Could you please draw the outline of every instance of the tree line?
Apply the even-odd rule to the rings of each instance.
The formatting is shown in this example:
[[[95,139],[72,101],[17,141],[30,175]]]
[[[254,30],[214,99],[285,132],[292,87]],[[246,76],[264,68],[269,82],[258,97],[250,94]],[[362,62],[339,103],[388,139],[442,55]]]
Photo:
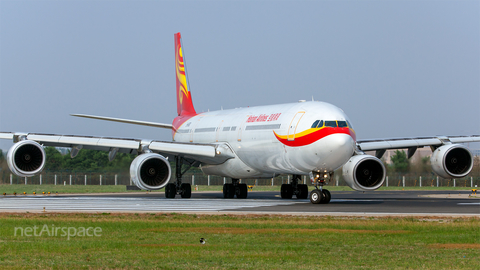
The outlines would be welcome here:
[[[69,150],[63,155],[54,147],[45,147],[46,157],[47,155],[45,170],[50,171],[62,171],[83,172],[88,171],[95,172],[99,171],[128,172],[131,163],[136,156],[135,154],[118,153],[113,161],[109,161],[108,156],[109,152],[84,149],[80,150],[77,156],[72,159]],[[397,149],[391,158],[391,163],[389,164],[382,160],[386,166],[387,172],[406,173],[432,173],[430,161],[430,157],[424,157],[414,162],[408,159],[405,151]],[[474,168],[471,174],[474,176],[480,175],[480,156],[474,157]],[[7,155],[0,148],[0,168],[3,170],[8,170],[5,159]],[[176,167],[171,162],[172,170]],[[190,170],[198,170],[196,167]]]
[[[382,159],[383,162],[386,166],[387,172],[406,173],[416,173],[420,174],[429,173],[433,173],[430,160],[430,156],[423,157],[415,162],[413,162],[407,158],[406,151],[400,150],[396,150],[394,154],[392,155],[390,164],[388,164]],[[474,163],[472,171],[469,175],[476,176],[480,176],[480,156],[474,156]]]
[[[45,150],[47,158],[46,161],[45,170],[50,171],[55,171],[68,170],[73,172],[96,171],[114,171],[121,172],[128,171],[131,163],[136,156],[135,154],[118,153],[113,161],[109,161],[109,152],[84,149],[80,150],[78,154],[75,158],[70,158],[70,149],[64,156],[54,147],[46,147]]]
[[[45,147],[46,157],[46,162],[44,171],[63,171],[67,170],[73,172],[84,172],[88,171],[92,172],[103,171],[128,172],[131,163],[136,156],[137,155],[132,154],[118,153],[113,161],[110,162],[108,158],[109,152],[84,149],[80,150],[77,156],[73,160],[70,156],[70,149],[64,155],[54,147]],[[0,148],[0,165],[2,169],[7,169],[6,162],[6,154]]]

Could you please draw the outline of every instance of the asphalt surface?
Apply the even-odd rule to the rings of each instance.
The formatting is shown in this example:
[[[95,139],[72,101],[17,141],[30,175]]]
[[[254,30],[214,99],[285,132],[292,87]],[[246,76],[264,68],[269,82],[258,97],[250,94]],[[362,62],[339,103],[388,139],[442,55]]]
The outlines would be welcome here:
[[[248,199],[223,199],[222,192],[194,192],[191,199],[181,199],[179,195],[174,199],[166,199],[163,192],[142,193],[87,194],[38,196],[28,195],[6,196],[0,198],[0,211],[28,212],[40,212],[44,211],[59,212],[163,212],[210,213],[266,214],[309,215],[358,215],[373,216],[377,215],[452,216],[480,216],[480,198],[468,198],[469,191],[381,191],[368,192],[344,191],[332,191],[332,199],[330,203],[315,205],[306,200],[299,200],[295,199],[287,200],[281,199],[278,192],[255,192],[248,193]]]

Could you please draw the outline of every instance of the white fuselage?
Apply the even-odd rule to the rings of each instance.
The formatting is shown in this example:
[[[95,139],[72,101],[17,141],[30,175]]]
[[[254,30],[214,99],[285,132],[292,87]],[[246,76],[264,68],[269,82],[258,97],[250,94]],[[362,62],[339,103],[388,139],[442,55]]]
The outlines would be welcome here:
[[[241,108],[202,113],[191,118],[182,124],[174,135],[174,141],[180,142],[203,143],[215,143],[227,145],[236,156],[219,165],[202,165],[202,170],[207,174],[217,175],[235,178],[253,178],[272,177],[279,174],[296,174],[305,175],[312,171],[331,172],[345,164],[353,154],[355,149],[355,137],[353,129],[349,123],[350,134],[340,133],[335,133],[324,136],[309,134],[318,129],[312,129],[312,125],[316,120],[348,122],[348,118],[342,110],[330,104],[322,102],[301,102],[295,103],[266,106]],[[279,137],[284,138],[282,142]]]

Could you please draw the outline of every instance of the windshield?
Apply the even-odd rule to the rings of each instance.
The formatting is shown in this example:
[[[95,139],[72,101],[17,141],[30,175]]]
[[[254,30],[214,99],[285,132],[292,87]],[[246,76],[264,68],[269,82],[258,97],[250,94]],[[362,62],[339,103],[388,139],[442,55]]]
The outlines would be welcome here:
[[[347,122],[345,121],[338,121],[338,127],[342,128],[347,127],[348,127]]]
[[[335,121],[325,121],[325,126],[328,127],[337,127],[337,122]]]

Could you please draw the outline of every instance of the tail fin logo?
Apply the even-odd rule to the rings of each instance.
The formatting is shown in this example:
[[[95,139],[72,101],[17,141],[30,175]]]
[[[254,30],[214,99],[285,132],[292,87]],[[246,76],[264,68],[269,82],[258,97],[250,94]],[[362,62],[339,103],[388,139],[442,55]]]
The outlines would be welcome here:
[[[188,89],[185,64],[183,56],[182,48],[181,43],[181,37],[180,33],[175,33],[175,57],[176,73],[177,107],[177,111],[178,115],[195,115],[196,113],[195,109],[194,109],[190,92]]]
[[[179,95],[180,101],[182,104],[183,99],[183,95],[185,95],[188,99],[189,95],[189,92],[187,86],[185,71],[185,67],[184,66],[182,50],[180,46],[179,46],[177,51],[176,60],[177,58],[176,64],[176,68],[177,78],[179,81],[180,86],[179,84],[180,89],[179,90]]]

